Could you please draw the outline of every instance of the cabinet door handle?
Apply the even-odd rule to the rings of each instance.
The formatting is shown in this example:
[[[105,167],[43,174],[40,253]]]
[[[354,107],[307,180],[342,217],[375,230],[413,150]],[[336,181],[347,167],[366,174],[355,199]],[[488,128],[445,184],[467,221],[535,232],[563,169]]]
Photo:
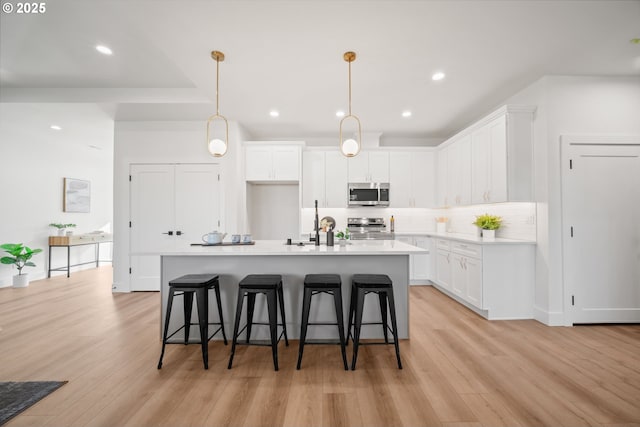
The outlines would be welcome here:
[[[161,234],[165,234],[171,236],[173,235],[173,231],[169,231]]]
[[[180,236],[181,235],[184,233],[181,231],[176,231],[176,235]]]
[[[488,190],[487,193],[487,201],[490,201],[491,200],[490,195],[490,190]]]

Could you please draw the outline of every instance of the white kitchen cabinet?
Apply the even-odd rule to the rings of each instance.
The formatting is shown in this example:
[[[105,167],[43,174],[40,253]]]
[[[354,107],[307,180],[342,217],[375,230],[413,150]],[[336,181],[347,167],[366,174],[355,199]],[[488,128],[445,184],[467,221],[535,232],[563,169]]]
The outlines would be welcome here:
[[[413,283],[410,284],[426,284],[427,281],[431,279],[431,268],[430,253],[424,254],[410,254],[410,279]],[[406,235],[400,236],[396,235],[395,239],[407,244],[431,251],[431,238],[424,236],[416,236]]]
[[[435,168],[435,156],[434,152],[416,151],[410,152],[391,152],[389,156],[389,181],[391,185],[391,207],[411,207],[422,208],[433,207],[435,203],[435,179],[436,175]]]
[[[437,153],[437,177],[436,206],[440,207],[512,201],[531,201],[533,197],[533,115],[536,107],[506,105],[465,129],[442,144]]]
[[[435,207],[444,207],[449,206],[447,174],[448,154],[448,147],[443,147],[438,150],[436,156],[436,202]]]
[[[357,156],[348,158],[348,182],[389,182],[389,153],[385,151],[362,151]]]
[[[264,181],[295,182],[299,181],[300,175],[300,147],[292,145],[250,145],[245,147],[245,177],[246,181],[262,182]]]
[[[471,202],[471,136],[466,136],[458,140],[448,147],[447,162],[447,198],[451,206],[458,206],[469,205]]]
[[[506,116],[501,116],[472,133],[472,200],[473,204],[503,202],[508,200],[507,187],[507,173]]]
[[[411,264],[411,271],[412,279],[418,281],[426,281],[431,279],[431,253],[425,254],[415,254],[410,256],[412,257]],[[414,246],[431,251],[431,238],[422,236],[417,236],[413,238]]]
[[[437,249],[437,255],[436,278],[436,283],[445,289],[451,290],[451,254],[449,250]]]
[[[302,195],[302,206],[306,208],[314,208],[314,200],[318,200],[319,207],[332,208],[346,208],[348,196],[347,189],[347,159],[338,151],[305,150],[302,156],[303,160]]]
[[[453,298],[473,309],[488,319],[524,319],[533,317],[535,264],[535,245],[528,243],[516,244],[512,243],[506,244],[495,243],[487,244],[468,243],[438,237],[436,243],[437,250],[436,273],[434,282],[438,288]]]

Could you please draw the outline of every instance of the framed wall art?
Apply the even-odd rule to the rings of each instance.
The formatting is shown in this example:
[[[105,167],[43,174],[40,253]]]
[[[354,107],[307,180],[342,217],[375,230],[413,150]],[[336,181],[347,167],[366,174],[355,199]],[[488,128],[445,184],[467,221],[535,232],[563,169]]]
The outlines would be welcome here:
[[[90,181],[70,178],[64,178],[63,205],[63,212],[75,212],[86,213],[90,212],[91,185]]]

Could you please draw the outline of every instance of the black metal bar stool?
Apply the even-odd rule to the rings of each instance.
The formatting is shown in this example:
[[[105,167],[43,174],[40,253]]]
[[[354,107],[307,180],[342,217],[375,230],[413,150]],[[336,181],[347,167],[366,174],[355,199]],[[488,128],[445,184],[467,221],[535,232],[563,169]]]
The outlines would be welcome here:
[[[221,330],[225,345],[227,345],[227,339],[225,334],[219,285],[219,276],[214,274],[188,274],[180,277],[169,282],[169,293],[167,303],[163,336],[162,350],[157,369],[161,369],[167,341],[180,330],[184,329],[184,345],[188,345],[190,328],[191,325],[199,325],[200,335],[200,342],[202,349],[204,368],[208,370],[208,342]],[[168,333],[174,296],[179,296],[183,295],[184,324],[170,335]],[[216,297],[220,322],[208,322],[208,289],[214,289]],[[191,318],[194,294],[196,295],[198,318],[198,323],[192,323]],[[208,336],[209,325],[221,325],[211,336]]]
[[[348,365],[346,357],[343,312],[341,285],[341,280],[339,275],[335,274],[306,274],[304,281],[304,287],[303,306],[300,337],[299,352],[297,365],[297,369],[300,369],[305,344],[329,344],[325,342],[307,342],[306,337],[308,325],[337,325],[339,333],[339,342],[335,343],[341,345],[342,356],[345,370],[348,370]],[[333,295],[336,314],[336,323],[319,322],[309,323],[308,321],[312,296],[322,293]]]
[[[402,370],[398,340],[396,317],[392,281],[387,275],[379,274],[355,274],[352,278],[352,287],[347,341],[351,337],[354,344],[352,363],[351,369],[355,371],[359,345],[382,344],[389,344],[388,338],[387,303],[391,319],[391,329],[397,360],[398,368]],[[362,322],[364,302],[365,294],[374,293],[378,294],[382,320],[381,322]],[[361,325],[379,324],[383,325],[384,342],[359,343],[360,338]],[[353,334],[351,329],[353,324],[354,329]]]
[[[289,345],[288,341],[284,306],[282,275],[252,274],[244,277],[239,283],[239,288],[232,341],[232,346],[228,369],[231,369],[235,351],[236,345],[248,345],[271,346],[275,371],[278,371],[278,362],[277,345],[284,334],[286,346]],[[254,322],[253,318],[255,303],[256,294],[266,294],[267,307],[269,322]],[[259,343],[250,341],[252,325],[270,325],[270,344]],[[239,329],[241,315],[245,296],[247,297],[247,324],[241,329]],[[245,343],[238,342],[238,337],[245,329],[247,330]],[[278,304],[279,304],[282,324],[277,322],[277,314]],[[283,330],[279,336],[277,334],[277,326],[283,326]]]

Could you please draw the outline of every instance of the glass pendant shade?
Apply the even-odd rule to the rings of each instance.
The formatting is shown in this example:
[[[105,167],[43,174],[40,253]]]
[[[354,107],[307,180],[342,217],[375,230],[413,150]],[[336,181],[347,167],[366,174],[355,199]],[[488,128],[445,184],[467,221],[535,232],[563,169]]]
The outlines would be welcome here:
[[[340,123],[340,149],[343,155],[347,157],[353,157],[357,155],[360,151],[361,147],[361,128],[359,119],[355,116],[349,115],[343,118]],[[348,136],[343,134],[343,123],[349,119],[357,123],[357,131],[352,136]]]
[[[228,145],[228,122],[223,116],[215,115],[208,119],[207,124],[207,132],[208,150],[210,154],[216,157],[223,157],[227,151]],[[224,122],[225,129],[223,139],[216,135],[222,132],[215,132],[213,127],[220,128],[220,124],[216,127],[216,121],[220,122],[220,121]]]

